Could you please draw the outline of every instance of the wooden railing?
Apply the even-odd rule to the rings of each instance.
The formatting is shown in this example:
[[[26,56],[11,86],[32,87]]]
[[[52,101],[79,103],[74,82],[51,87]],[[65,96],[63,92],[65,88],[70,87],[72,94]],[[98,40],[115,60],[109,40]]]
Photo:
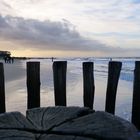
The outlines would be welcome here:
[[[40,107],[40,84],[41,86],[40,79],[40,62],[27,62],[27,99],[27,108],[29,109],[37,107]],[[58,106],[65,106],[67,105],[66,94],[66,81],[67,65],[67,61],[57,61],[53,63],[53,69],[54,89],[55,105]],[[109,62],[108,73],[108,81],[107,85],[106,98],[105,111],[114,114],[115,112],[115,107],[116,97],[118,82],[122,65],[122,63],[120,62],[115,61],[111,61]],[[95,87],[94,82],[94,63],[92,62],[83,62],[83,96],[84,106],[89,108],[94,109],[94,91]],[[132,112],[132,122],[140,131],[140,61],[135,61],[134,80],[133,93]],[[0,63],[0,113],[4,113],[6,111],[5,106],[5,87],[4,74],[4,70],[3,63]]]

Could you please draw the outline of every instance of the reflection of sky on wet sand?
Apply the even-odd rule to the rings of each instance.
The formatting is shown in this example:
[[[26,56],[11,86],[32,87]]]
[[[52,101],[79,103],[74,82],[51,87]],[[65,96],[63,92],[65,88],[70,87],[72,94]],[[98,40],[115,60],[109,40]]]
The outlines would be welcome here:
[[[6,82],[5,86],[6,90],[6,107],[7,111],[19,111],[23,113],[25,113],[25,111],[27,107],[27,98],[26,77],[26,62],[25,60],[23,61],[17,61],[13,64],[6,64],[4,65],[5,71],[5,76]],[[82,65],[82,61],[77,62],[73,61],[68,61],[67,68],[67,105],[70,106],[83,106],[83,84]],[[52,106],[54,106],[53,81],[52,63],[49,59],[47,60],[38,60],[40,61],[41,85],[41,107]],[[116,104],[116,114],[126,119],[130,119],[131,104],[132,96],[132,82],[129,82],[121,80],[119,82],[117,95]],[[95,88],[94,109],[97,110],[104,110],[105,106],[106,87],[107,85],[107,72],[105,73],[100,73],[97,71],[94,72],[95,78]],[[103,68],[106,66],[102,67],[103,71],[107,71]],[[99,66],[95,64],[95,68]],[[33,61],[39,61],[37,60],[30,60]]]
[[[24,61],[17,60],[16,59],[14,64],[7,64],[9,63],[4,64],[5,79],[6,82],[13,81],[18,79],[22,79],[20,78],[25,77],[26,72],[25,74],[26,71],[25,70],[24,64],[23,66]]]
[[[13,64],[4,64],[5,81],[5,89],[6,105],[6,111],[19,111],[23,112],[26,107],[26,99],[27,94],[25,94],[26,92],[26,86],[25,79],[26,81],[25,76],[26,74],[25,67],[23,67],[23,63],[24,61],[15,60],[15,63]]]

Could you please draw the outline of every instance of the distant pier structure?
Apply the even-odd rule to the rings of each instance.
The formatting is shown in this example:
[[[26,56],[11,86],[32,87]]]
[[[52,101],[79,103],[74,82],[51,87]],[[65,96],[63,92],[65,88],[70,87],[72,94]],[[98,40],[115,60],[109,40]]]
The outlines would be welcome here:
[[[11,57],[11,53],[8,51],[0,51],[0,59],[3,59],[5,63],[14,63],[14,57]]]
[[[11,57],[11,52],[7,51],[0,51],[0,58],[4,58],[3,59],[6,57]]]

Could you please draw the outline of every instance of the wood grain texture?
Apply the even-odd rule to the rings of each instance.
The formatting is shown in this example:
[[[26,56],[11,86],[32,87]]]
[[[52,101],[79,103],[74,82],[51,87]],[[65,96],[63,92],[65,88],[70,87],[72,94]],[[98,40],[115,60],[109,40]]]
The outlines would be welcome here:
[[[131,139],[135,137],[135,135],[137,132],[136,128],[128,122],[118,117],[116,117],[108,113],[97,111],[97,112],[81,117],[65,123],[53,129],[54,133],[67,134],[67,135],[71,134],[80,136],[84,136],[91,137],[97,139],[110,139],[115,140],[113,139],[123,140],[131,138],[129,139]]]
[[[6,130],[2,129],[4,130],[0,130],[0,140],[36,140],[35,135],[29,132],[19,130],[15,130],[11,129],[10,131],[10,129]]]
[[[78,118],[77,117],[85,115],[90,113],[94,111],[87,108],[73,107],[66,107],[68,108],[61,106],[59,106],[57,107],[40,108],[28,110],[27,111],[26,115],[28,120],[33,123],[36,128],[37,126],[39,130],[48,130],[58,125],[74,118]]]
[[[30,109],[27,111],[27,115],[26,117],[20,113],[19,112],[5,113],[1,114],[0,117],[0,140],[139,140],[140,138],[138,135],[137,130],[131,123],[124,120],[118,117],[116,117],[106,112],[103,112],[99,111],[95,112],[92,110],[88,108],[73,107],[69,107],[59,106],[61,107],[57,107],[39,108]]]
[[[48,135],[42,135],[40,138],[40,140],[95,140],[97,139],[84,137],[75,136],[63,135],[50,134]]]
[[[26,118],[26,117],[19,112],[9,112],[11,113],[6,113],[0,114],[0,129],[4,128],[5,129],[22,129],[20,130],[25,129],[35,130],[35,128]]]

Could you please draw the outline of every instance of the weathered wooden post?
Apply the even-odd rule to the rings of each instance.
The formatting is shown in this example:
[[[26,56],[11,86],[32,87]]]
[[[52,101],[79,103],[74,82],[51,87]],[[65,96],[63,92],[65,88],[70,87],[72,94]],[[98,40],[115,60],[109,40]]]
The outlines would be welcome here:
[[[83,87],[84,93],[83,95],[84,99],[83,97],[84,103],[84,107],[88,107],[92,109],[93,109],[94,95],[95,86],[94,85],[94,76],[93,72],[94,70],[93,66],[93,62],[84,62],[83,65]]]
[[[4,74],[4,70],[3,63],[0,63],[0,113],[4,113],[6,111],[5,104],[5,85]]]
[[[113,114],[115,113],[115,107],[116,95],[118,82],[119,78],[122,65],[122,63],[120,62],[111,61],[109,62],[108,77],[107,89],[106,96],[106,100],[105,111]]]
[[[137,128],[138,129],[140,130],[140,61],[136,61],[135,63],[134,78],[133,90],[133,94],[132,109],[132,122]]]
[[[28,94],[27,107],[29,109],[37,107],[40,107],[40,62],[27,62],[27,90]]]
[[[55,102],[56,107],[57,105],[62,106],[66,106],[66,78],[67,62],[65,61],[57,61],[53,63],[53,70],[54,86]]]

